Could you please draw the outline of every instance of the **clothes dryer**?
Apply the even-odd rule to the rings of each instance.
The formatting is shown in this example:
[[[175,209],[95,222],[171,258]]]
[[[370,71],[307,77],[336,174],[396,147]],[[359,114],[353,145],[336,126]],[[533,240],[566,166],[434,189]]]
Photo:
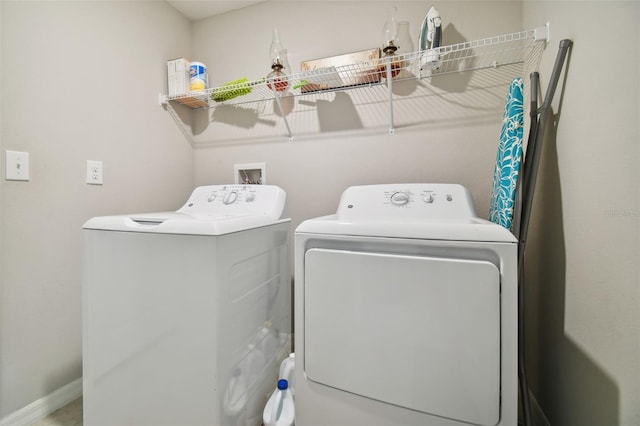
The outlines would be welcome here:
[[[470,194],[463,186],[450,184],[392,184],[350,187],[342,194],[336,214],[305,221],[295,231],[296,426],[400,426],[404,425],[437,426],[513,426],[517,423],[517,240],[507,229],[476,217]]]
[[[175,212],[96,217],[84,224],[83,341],[83,384],[84,424],[89,426],[104,425],[171,425],[260,425],[263,407],[277,379],[280,362],[291,351],[291,276],[289,262],[289,239],[290,219],[282,217],[286,195],[281,188],[263,185],[216,185],[197,187],[184,206]]]

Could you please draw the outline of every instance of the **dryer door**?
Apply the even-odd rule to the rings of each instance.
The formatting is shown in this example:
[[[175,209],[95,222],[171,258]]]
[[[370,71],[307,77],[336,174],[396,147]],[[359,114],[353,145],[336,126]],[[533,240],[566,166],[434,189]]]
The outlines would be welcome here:
[[[310,249],[305,253],[304,300],[304,368],[309,380],[365,397],[429,414],[480,425],[493,425],[499,422],[500,388],[500,275],[496,265],[486,261],[321,249]]]

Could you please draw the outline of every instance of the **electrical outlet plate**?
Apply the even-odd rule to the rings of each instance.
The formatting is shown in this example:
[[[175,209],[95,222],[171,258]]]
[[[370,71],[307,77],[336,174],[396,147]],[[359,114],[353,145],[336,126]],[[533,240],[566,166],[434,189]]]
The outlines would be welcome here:
[[[11,151],[7,150],[6,153],[6,165],[5,163],[6,180],[29,181],[30,177],[29,158],[29,153],[25,152]]]
[[[234,167],[234,184],[267,184],[266,177],[266,163],[257,163],[235,164]]]
[[[98,185],[103,185],[103,165],[102,161],[87,160],[86,181],[87,184]]]

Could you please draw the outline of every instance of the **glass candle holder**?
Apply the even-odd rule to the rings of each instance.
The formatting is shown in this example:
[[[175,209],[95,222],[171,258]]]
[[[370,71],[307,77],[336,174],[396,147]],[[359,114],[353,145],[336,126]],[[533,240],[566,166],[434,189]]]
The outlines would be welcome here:
[[[268,88],[277,92],[283,92],[287,90],[288,84],[287,76],[283,70],[284,68],[285,59],[283,55],[286,51],[283,46],[277,27],[273,32],[272,42],[270,46],[270,54],[272,62],[271,66],[272,70],[267,76],[267,86]]]

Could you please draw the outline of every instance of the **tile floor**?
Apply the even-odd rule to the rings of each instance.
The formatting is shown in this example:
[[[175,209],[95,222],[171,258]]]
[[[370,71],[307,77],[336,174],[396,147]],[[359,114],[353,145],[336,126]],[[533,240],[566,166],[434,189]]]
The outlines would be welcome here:
[[[29,426],[83,426],[82,402],[82,398],[79,398],[62,407],[43,419],[30,424]]]

